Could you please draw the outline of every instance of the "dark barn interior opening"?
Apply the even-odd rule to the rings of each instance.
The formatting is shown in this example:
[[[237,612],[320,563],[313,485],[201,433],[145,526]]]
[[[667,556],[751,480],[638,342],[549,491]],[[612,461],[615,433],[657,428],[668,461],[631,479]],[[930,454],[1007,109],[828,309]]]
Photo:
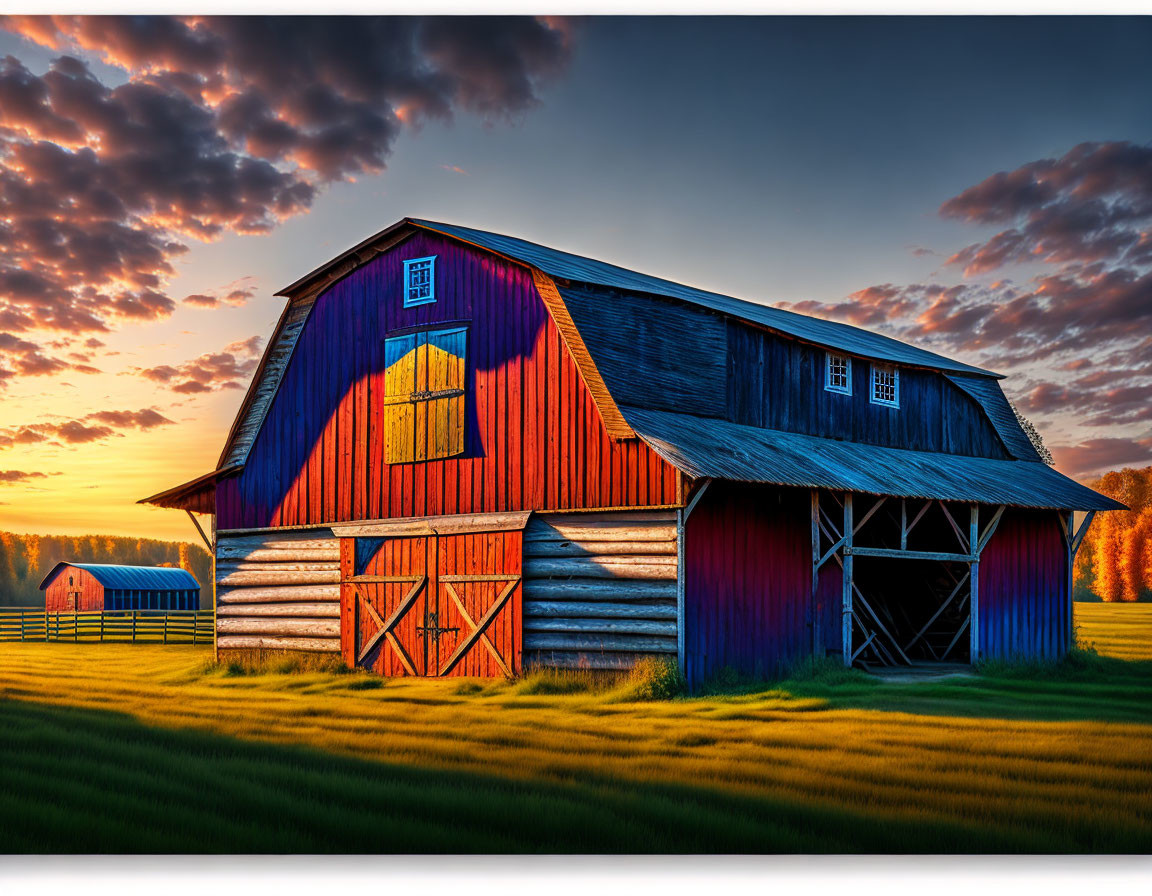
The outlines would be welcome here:
[[[971,658],[968,628],[970,621],[969,564],[961,560],[924,559],[915,554],[968,554],[969,506],[936,501],[912,502],[895,499],[877,499],[862,503],[853,536],[853,550],[873,548],[908,552],[906,557],[855,556],[853,581],[859,590],[852,634],[853,663],[861,667],[941,663],[969,663]]]
[[[862,618],[852,629],[854,664],[863,667],[934,663],[970,663],[967,569],[965,564],[936,561],[867,557],[857,557],[854,577],[866,604],[856,612]]]
[[[864,668],[972,663],[972,603],[981,547],[996,528],[1002,510],[965,503],[820,491],[813,495],[813,561],[819,578],[822,565],[836,566],[842,596],[837,639],[845,664]],[[813,588],[823,591],[818,579]]]

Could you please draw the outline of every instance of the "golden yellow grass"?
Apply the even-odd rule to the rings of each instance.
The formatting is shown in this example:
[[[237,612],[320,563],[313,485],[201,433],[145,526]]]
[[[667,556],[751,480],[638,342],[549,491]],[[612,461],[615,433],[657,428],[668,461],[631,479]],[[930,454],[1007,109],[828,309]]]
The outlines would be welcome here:
[[[1102,655],[1128,660],[1152,660],[1152,603],[1076,603],[1075,608],[1075,620],[1078,643],[1093,648]]]
[[[1114,681],[1058,681],[969,678],[928,685],[885,685],[849,676],[844,682],[792,682],[752,693],[648,703],[616,703],[603,693],[541,694],[525,683],[429,680],[387,680],[360,674],[306,673],[235,675],[211,664],[209,649],[145,645],[0,644],[0,698],[124,713],[147,725],[215,733],[251,741],[305,745],[338,754],[413,767],[473,772],[532,782],[597,781],[610,788],[679,784],[744,797],[781,800],[859,816],[870,824],[960,825],[1029,851],[1152,848],[1152,686],[1143,663],[1114,663],[1122,672]],[[1149,659],[1148,606],[1077,605],[1080,631],[1101,653]]]

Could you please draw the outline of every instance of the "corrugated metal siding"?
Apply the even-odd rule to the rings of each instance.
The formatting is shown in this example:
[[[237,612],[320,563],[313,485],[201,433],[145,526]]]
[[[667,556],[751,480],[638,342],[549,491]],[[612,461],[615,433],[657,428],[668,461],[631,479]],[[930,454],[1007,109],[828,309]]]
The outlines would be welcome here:
[[[891,362],[995,376],[986,371],[866,330],[713,293],[632,271],[613,265],[549,248],[516,238],[460,226],[416,219],[411,220],[421,226],[471,242],[488,249],[533,265],[551,276],[577,282],[677,298],[699,306],[754,322],[807,341]]]
[[[968,394],[981,406],[1013,458],[1034,461],[1040,460],[1039,454],[1020,425],[1012,408],[1004,394],[998,382],[984,377],[953,375],[948,375],[949,380]]]
[[[677,472],[637,439],[616,443],[606,435],[596,409],[526,270],[455,242],[424,233],[351,273],[320,296],[302,333],[243,471],[218,485],[218,524],[221,529],[283,526],[435,514],[530,509],[670,505],[676,502]],[[459,458],[389,466],[384,461],[384,335],[399,328],[468,323],[465,453]],[[401,303],[402,258],[436,255],[436,303],[405,309]]]
[[[669,462],[690,476],[806,487],[821,487],[874,494],[1057,509],[1119,509],[1122,505],[1069,479],[1043,463],[948,455],[860,444],[759,428],[710,419],[622,406],[621,411],[640,436]]]
[[[979,624],[981,658],[1007,660],[1058,659],[1066,653],[1070,644],[1066,548],[1056,513],[1007,511],[981,557],[979,576]]]
[[[811,555],[809,493],[715,482],[697,504],[686,524],[685,559],[685,672],[690,684],[699,684],[728,668],[746,676],[765,677],[782,673],[795,661],[811,654],[812,639],[808,621],[811,587]]]
[[[627,668],[643,655],[677,655],[676,513],[618,513],[533,516],[524,532],[524,646],[526,662],[536,665],[587,668]]]
[[[221,649],[281,649],[339,653],[340,647],[339,542],[328,529],[268,533],[228,535],[218,533],[216,558],[217,594],[217,646]]]
[[[733,321],[728,324],[726,395],[718,392],[713,410],[703,414],[753,426],[871,444],[928,451],[999,458],[1009,457],[984,411],[939,372],[905,368],[900,373],[900,408],[892,408],[870,402],[871,362],[858,358],[852,359],[850,396],[825,390],[825,350]],[[648,402],[623,400],[624,404],[652,407]],[[685,364],[682,373],[687,379],[693,376],[691,365]],[[683,413],[697,413],[689,408],[662,408]],[[980,378],[998,390],[994,379]]]

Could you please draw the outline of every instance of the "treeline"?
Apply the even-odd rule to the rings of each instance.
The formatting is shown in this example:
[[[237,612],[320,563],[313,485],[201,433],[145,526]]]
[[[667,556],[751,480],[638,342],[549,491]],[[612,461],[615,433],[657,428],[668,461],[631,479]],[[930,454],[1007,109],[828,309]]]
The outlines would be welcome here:
[[[211,606],[211,591],[206,586],[211,580],[211,558],[206,550],[194,544],[115,536],[44,536],[0,532],[0,606],[17,607],[44,607],[44,596],[38,585],[59,561],[144,566],[167,566],[188,569],[201,585],[201,606]]]
[[[1084,540],[1077,558],[1075,570],[1076,599],[1097,599],[1109,602],[1131,602],[1152,599],[1152,466],[1141,469],[1128,468],[1107,473],[1098,481],[1090,483],[1091,487],[1126,504],[1131,509],[1124,511],[1111,511],[1098,513]]]

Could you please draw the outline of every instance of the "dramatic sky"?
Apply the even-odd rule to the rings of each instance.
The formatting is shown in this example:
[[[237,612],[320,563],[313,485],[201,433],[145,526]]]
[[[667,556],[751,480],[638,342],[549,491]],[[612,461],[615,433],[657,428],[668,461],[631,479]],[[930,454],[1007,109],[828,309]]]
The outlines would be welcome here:
[[[1152,463],[1152,21],[1145,19],[799,19],[368,20],[0,18],[0,529],[189,537],[183,514],[135,505],[134,500],[211,470],[283,301],[271,294],[332,256],[407,214],[504,232],[728,294],[866,326],[1007,374],[1006,393],[1042,432],[1062,471],[1081,479],[1106,468]]]

